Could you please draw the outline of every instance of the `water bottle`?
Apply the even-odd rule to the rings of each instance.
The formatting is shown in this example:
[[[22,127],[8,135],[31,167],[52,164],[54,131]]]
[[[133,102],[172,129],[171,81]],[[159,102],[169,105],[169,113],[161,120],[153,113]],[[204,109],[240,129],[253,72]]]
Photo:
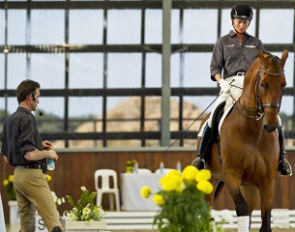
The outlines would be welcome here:
[[[138,164],[136,161],[134,164],[134,173],[138,173],[138,167],[139,169]]]
[[[47,169],[50,170],[54,170],[55,168],[55,161],[54,160],[49,158],[47,161]]]
[[[182,167],[180,161],[178,161],[176,167],[177,170],[181,172],[182,171]]]
[[[47,163],[47,169],[50,170],[54,170],[55,168],[55,160],[53,159],[48,158]],[[50,147],[49,150],[52,150],[53,148],[54,147]]]
[[[162,161],[160,164],[160,173],[164,174],[162,173],[164,173],[164,167],[165,169],[164,164]]]

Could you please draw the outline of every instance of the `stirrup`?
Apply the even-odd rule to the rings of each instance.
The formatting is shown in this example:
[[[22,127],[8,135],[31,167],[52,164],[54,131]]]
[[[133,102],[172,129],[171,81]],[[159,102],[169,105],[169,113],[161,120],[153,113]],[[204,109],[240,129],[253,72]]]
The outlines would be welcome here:
[[[52,230],[52,232],[62,232],[61,228],[57,226],[55,226]]]
[[[194,161],[193,159],[192,165],[196,167],[197,169],[201,170],[205,168],[205,160],[203,158],[199,157],[197,157]]]
[[[286,159],[283,159],[279,161],[277,169],[278,174],[282,176],[292,176],[292,168],[290,164]]]

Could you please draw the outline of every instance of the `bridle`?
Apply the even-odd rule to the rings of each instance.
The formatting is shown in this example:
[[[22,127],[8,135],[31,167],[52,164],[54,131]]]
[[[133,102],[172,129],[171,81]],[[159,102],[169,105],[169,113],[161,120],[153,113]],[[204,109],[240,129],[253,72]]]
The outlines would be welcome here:
[[[265,73],[270,76],[276,77],[281,75],[284,74],[284,70],[275,73],[267,71],[268,70],[263,69],[260,67],[258,71],[256,85],[255,89],[256,89],[255,93],[256,97],[256,101],[258,108],[262,111],[264,111],[264,108],[271,108],[280,109],[281,102],[281,98],[280,101],[276,103],[274,102],[266,103],[262,103],[257,94],[256,94],[258,90],[258,86],[260,81],[260,73]]]
[[[281,103],[281,98],[279,102],[262,103],[257,93],[258,91],[260,80],[260,74],[263,73],[264,73],[270,76],[276,77],[281,75],[284,74],[284,70],[283,70],[279,72],[270,72],[260,66],[258,70],[257,75],[255,86],[255,95],[257,108],[255,109],[247,108],[243,106],[242,105],[238,99],[238,101],[236,105],[239,112],[242,116],[247,117],[253,119],[257,121],[261,120],[264,116],[264,110],[265,108],[269,108],[280,109]],[[248,113],[242,113],[242,109],[241,110],[240,106],[243,107],[243,110],[247,112]]]

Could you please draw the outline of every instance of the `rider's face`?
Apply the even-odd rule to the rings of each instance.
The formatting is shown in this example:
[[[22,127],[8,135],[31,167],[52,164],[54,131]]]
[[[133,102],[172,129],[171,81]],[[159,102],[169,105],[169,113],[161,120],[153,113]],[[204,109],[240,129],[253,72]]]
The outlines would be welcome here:
[[[250,22],[249,20],[241,19],[233,19],[233,25],[235,29],[237,32],[242,33],[246,32],[247,28],[248,29]]]

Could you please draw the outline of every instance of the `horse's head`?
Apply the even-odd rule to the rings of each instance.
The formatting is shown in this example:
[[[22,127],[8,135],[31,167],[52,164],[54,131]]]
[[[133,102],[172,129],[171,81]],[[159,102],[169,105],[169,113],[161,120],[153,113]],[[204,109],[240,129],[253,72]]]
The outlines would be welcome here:
[[[272,132],[277,128],[278,124],[278,118],[277,116],[279,112],[284,88],[286,86],[286,82],[284,72],[284,68],[286,60],[288,56],[288,51],[287,49],[282,52],[281,59],[268,53],[264,53],[260,52],[258,54],[259,64],[255,88],[256,102],[259,108],[264,114],[263,123],[264,129],[268,132]]]

